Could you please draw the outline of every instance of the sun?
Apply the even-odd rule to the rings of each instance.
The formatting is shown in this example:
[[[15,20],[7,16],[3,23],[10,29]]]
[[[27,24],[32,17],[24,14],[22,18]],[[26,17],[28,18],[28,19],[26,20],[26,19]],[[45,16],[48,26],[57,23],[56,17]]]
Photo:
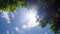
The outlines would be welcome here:
[[[37,18],[37,11],[33,9],[32,9],[28,10],[28,11],[25,16],[27,16],[28,22],[27,24],[23,25],[23,28],[29,28],[37,26],[37,25],[40,23],[36,22]]]

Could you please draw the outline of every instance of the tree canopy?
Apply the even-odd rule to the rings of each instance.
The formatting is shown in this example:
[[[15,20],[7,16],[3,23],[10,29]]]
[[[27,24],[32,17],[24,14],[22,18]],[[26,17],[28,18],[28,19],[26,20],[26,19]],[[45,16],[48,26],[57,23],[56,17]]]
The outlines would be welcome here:
[[[25,3],[25,1],[23,0],[0,0],[0,10],[7,11],[13,11],[18,7],[22,7]]]
[[[43,16],[43,19],[41,20],[39,20],[41,28],[42,27],[44,27],[48,24],[50,24],[50,31],[54,32],[56,34],[60,33],[60,4],[59,6],[60,2],[59,0],[38,0],[40,4],[41,2],[42,6],[40,8],[39,6],[38,12],[39,18],[38,19],[42,18]],[[41,17],[41,15],[42,15],[42,16]]]

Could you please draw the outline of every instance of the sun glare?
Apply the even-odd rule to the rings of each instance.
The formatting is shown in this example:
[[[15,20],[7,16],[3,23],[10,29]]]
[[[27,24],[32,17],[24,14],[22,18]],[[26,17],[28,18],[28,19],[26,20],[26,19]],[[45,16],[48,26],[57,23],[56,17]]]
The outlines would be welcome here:
[[[37,26],[39,23],[37,22],[36,24],[37,16],[36,18],[37,14],[36,10],[32,9],[28,11],[26,15],[28,20],[28,23],[24,25],[23,24],[23,28],[29,28]]]

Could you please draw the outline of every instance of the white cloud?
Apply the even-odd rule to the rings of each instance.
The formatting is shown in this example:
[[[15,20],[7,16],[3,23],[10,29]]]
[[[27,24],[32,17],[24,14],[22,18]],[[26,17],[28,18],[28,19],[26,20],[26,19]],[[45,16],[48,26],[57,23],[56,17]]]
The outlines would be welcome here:
[[[14,19],[16,14],[17,14],[19,13],[15,10],[14,12],[10,12],[12,18]]]
[[[48,34],[46,31],[45,34]]]
[[[10,13],[8,12],[2,12],[2,13],[1,17],[7,20],[7,23],[10,23],[10,19],[8,14]]]
[[[14,34],[14,32],[11,33]]]
[[[18,27],[14,27],[14,29],[18,32],[19,32],[19,28]]]
[[[14,14],[18,14],[18,13],[15,9]]]
[[[12,15],[10,16],[13,18],[15,18],[14,13],[10,12],[2,12],[1,17],[5,19],[6,19],[8,24],[12,22],[9,20],[11,20],[9,16]],[[9,15],[9,14],[10,14],[10,15]]]
[[[28,25],[23,25],[22,28],[26,29],[27,27],[28,29]]]
[[[39,23],[38,22],[36,23],[33,22],[25,24],[21,27],[25,29],[34,27],[38,26]]]
[[[11,12],[11,17],[14,18],[15,18],[14,13]]]
[[[6,34],[10,34],[9,31],[6,31]]]

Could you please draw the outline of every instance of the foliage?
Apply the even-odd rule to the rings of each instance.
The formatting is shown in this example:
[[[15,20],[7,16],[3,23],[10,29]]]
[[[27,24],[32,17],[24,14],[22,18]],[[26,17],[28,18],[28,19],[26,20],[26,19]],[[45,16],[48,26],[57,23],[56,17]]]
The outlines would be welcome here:
[[[23,0],[0,0],[0,10],[5,11],[13,11],[18,7],[22,7],[23,4],[24,6],[25,1]]]
[[[42,18],[42,20],[37,20],[41,23],[39,25],[42,27],[44,27],[48,24],[50,24],[50,31],[54,32],[55,34],[59,33],[57,32],[60,31],[60,16],[59,5],[60,7],[59,2],[60,4],[59,0],[38,0],[38,1],[41,6],[39,6],[38,12],[39,18],[38,19]],[[43,18],[41,16],[42,14]],[[41,11],[41,9],[42,9],[42,10]]]

